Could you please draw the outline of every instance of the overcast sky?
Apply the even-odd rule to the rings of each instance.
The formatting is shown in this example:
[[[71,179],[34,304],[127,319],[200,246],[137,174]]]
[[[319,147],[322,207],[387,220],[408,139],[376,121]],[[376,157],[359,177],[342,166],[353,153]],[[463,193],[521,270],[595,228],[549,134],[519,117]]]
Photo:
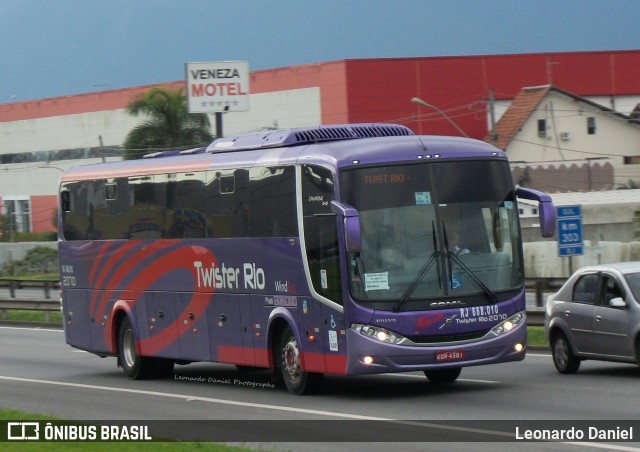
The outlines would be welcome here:
[[[252,70],[345,59],[430,56],[437,56],[640,49],[640,0],[238,0],[0,0],[0,103],[66,95],[184,79],[185,62],[247,60]]]

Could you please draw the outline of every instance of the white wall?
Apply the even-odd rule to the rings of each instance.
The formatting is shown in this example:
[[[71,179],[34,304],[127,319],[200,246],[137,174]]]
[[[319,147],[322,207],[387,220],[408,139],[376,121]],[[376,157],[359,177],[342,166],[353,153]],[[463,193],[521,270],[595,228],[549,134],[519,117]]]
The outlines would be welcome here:
[[[129,131],[137,125],[144,118],[129,116],[124,110],[111,110],[91,113],[0,123],[0,154],[83,148],[94,148],[99,146],[98,135],[102,136],[104,147],[122,145]],[[226,136],[271,127],[287,128],[321,124],[320,88],[315,88],[299,89],[250,95],[250,111],[223,114],[223,131]],[[73,166],[97,163],[102,159],[82,159],[47,162],[35,162],[8,164],[0,164],[0,196],[16,196],[53,195],[57,193],[58,178],[63,171]],[[215,115],[210,115],[212,132],[215,136]]]
[[[4,154],[71,149],[100,147],[99,136],[102,136],[104,147],[121,146],[130,130],[143,121],[145,117],[135,117],[127,114],[123,109],[33,119],[0,123],[0,154]],[[320,88],[299,89],[250,95],[250,111],[226,113],[223,117],[223,131],[225,135],[234,134],[270,127],[294,127],[321,124]],[[210,115],[212,132],[215,136],[215,115]]]
[[[583,248],[584,254],[580,256],[566,257],[558,257],[557,241],[536,242],[524,243],[525,274],[527,278],[538,277],[568,277],[574,271],[583,266],[630,261],[640,261],[640,242],[629,242],[631,243],[595,241],[584,240]]]

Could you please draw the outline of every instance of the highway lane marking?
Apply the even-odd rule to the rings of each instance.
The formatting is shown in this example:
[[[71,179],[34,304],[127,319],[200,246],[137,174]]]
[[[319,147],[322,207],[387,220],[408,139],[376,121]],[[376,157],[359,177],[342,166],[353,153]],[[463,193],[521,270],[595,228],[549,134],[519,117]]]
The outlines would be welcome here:
[[[194,401],[261,409],[318,415],[337,418],[360,420],[383,421],[397,424],[430,428],[460,432],[473,433],[490,436],[495,436],[515,439],[515,434],[507,432],[439,424],[433,424],[428,422],[406,421],[396,419],[326,411],[256,403],[236,401],[206,397],[135,389],[109,387],[105,386],[35,379],[18,377],[0,376],[0,380],[47,385],[125,393],[179,399],[189,402]],[[564,441],[563,444],[577,445],[585,447],[632,452],[640,452],[640,448],[601,443]]]
[[[545,353],[547,354],[541,353],[527,353],[526,357],[543,357],[548,358],[552,356],[551,353]]]
[[[458,378],[455,382],[469,382],[478,383],[493,384],[502,383],[499,381],[489,380],[471,379]],[[390,377],[407,377],[421,379],[426,379],[426,376],[422,375],[417,375],[398,373],[392,373],[390,374],[384,374],[385,376]]]
[[[53,332],[64,333],[64,330],[60,329],[56,329],[36,327],[30,327],[8,326],[0,326],[0,329],[4,329],[23,330],[40,331],[49,332]]]
[[[22,377],[0,376],[0,380],[46,385],[70,387],[75,388],[116,392],[179,399],[187,401],[199,401],[226,405],[282,411],[342,418],[362,420],[395,421],[395,419],[353,414],[284,406],[230,400],[198,396],[183,394],[115,387],[47,380],[42,380]],[[495,432],[501,435],[513,436],[504,432]],[[482,432],[492,432],[487,430],[482,430]],[[476,429],[471,429],[471,431],[476,431]]]

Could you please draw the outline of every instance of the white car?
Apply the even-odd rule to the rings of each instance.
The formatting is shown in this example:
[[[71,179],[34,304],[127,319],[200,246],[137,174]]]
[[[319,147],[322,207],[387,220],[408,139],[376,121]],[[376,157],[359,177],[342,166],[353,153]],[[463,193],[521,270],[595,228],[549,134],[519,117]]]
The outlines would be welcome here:
[[[562,374],[576,373],[582,360],[590,359],[640,364],[640,262],[626,262],[580,268],[572,275],[558,292],[549,297],[546,304],[545,321],[545,330],[551,349],[555,367]]]

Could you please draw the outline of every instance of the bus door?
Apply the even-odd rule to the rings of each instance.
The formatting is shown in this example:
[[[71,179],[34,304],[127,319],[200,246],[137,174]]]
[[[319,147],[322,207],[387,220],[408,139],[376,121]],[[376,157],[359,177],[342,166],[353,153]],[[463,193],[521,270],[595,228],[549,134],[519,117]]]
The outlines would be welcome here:
[[[326,341],[323,331],[322,318],[320,303],[314,300],[310,297],[285,297],[295,306],[289,307],[297,310],[297,325],[300,336],[302,349],[304,358],[304,367],[306,371],[324,373],[326,370],[323,345]],[[276,303],[283,303],[276,299]]]
[[[343,314],[325,305],[322,305],[322,311],[323,339],[324,343],[326,372],[331,373],[344,374],[346,367],[346,328]]]

